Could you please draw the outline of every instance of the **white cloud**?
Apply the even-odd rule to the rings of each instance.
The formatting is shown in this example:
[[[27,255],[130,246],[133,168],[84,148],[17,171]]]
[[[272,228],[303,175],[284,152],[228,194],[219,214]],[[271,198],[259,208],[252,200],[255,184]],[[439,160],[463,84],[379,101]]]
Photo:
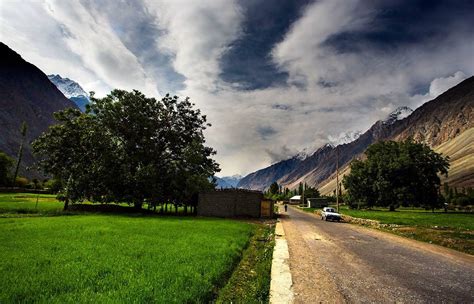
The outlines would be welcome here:
[[[165,1],[150,0],[146,2],[151,12],[155,14],[158,27],[164,31],[158,42],[161,51],[166,51],[175,55],[173,62],[175,70],[186,77],[185,84],[189,90],[198,89],[212,92],[219,89],[219,60],[229,43],[239,36],[242,15],[236,1],[223,0],[207,1],[195,1],[187,0]]]
[[[88,10],[79,2],[48,0],[46,3],[48,13],[69,32],[64,38],[64,40],[71,51],[80,56],[84,65],[92,70],[105,82],[112,87],[130,90],[140,88],[147,94],[154,96],[158,95],[153,79],[149,78],[133,53],[128,50],[112,30],[106,18],[101,15],[99,11],[92,10]]]
[[[309,5],[270,54],[278,68],[289,73],[288,86],[276,87],[251,91],[240,91],[220,79],[219,59],[234,40],[242,37],[244,16],[237,0],[192,1],[188,0],[135,0],[128,3],[110,0],[103,2],[81,1],[13,1],[3,0],[0,15],[0,39],[47,73],[57,73],[77,81],[87,90],[96,90],[101,96],[113,88],[138,89],[151,96],[166,91],[189,97],[208,117],[213,126],[205,132],[208,143],[218,151],[216,158],[222,165],[221,175],[244,174],[266,166],[280,158],[285,158],[307,147],[317,147],[326,143],[329,135],[338,140],[341,133],[350,130],[365,130],[373,123],[401,105],[416,106],[434,97],[473,73],[472,43],[461,34],[446,35],[445,40],[426,45],[417,44],[392,52],[383,52],[366,45],[363,52],[336,52],[323,44],[330,36],[349,30],[363,30],[369,26],[374,13],[365,1],[321,0]],[[184,76],[184,89],[174,93],[167,85],[173,80],[165,79],[169,68]],[[133,3],[144,10],[134,19],[132,10],[117,16],[104,10]],[[171,61],[164,66],[136,50],[147,47],[146,55],[156,52]],[[146,28],[146,38],[133,36],[140,35],[141,25],[149,19],[154,21],[154,25]],[[412,96],[414,89],[430,84],[421,94]]]

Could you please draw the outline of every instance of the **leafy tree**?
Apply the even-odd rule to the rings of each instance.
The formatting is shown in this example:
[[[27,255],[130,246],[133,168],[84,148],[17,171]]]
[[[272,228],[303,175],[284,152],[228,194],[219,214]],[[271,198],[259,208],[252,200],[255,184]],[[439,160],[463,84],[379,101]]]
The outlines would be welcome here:
[[[212,148],[206,147],[203,132],[208,126],[205,116],[201,114],[187,98],[183,100],[167,95],[161,100],[147,97],[138,91],[115,90],[103,98],[97,100],[92,93],[91,102],[84,114],[72,108],[55,114],[59,124],[52,127],[32,145],[41,158],[40,166],[48,173],[65,182],[60,193],[64,200],[66,209],[69,201],[76,202],[86,199],[96,202],[126,202],[140,209],[144,203],[154,208],[164,202],[174,204],[176,208],[180,205],[194,205],[193,194],[200,190],[212,187],[209,177],[219,171],[218,165],[211,157],[215,152]]]
[[[18,153],[17,157],[17,161],[13,177],[13,184],[15,184],[18,174],[22,158],[23,155],[24,145],[26,138],[27,130],[27,126],[26,122],[23,122],[20,128],[20,133],[22,137],[22,139]]]
[[[278,186],[277,182],[273,182],[270,186],[269,189],[269,193],[273,195],[278,193],[279,191],[279,184]]]
[[[13,159],[8,156],[8,155],[1,151],[0,152],[0,186],[8,186],[11,182],[11,174],[10,170],[13,165]]]
[[[302,195],[303,193],[303,184],[301,181],[298,186],[297,194]]]
[[[318,189],[314,187],[308,186],[306,186],[304,192],[305,199],[306,198],[316,198],[320,197],[320,193]]]
[[[27,178],[23,177],[17,177],[15,182],[15,186],[21,188],[26,188],[26,186],[27,186],[29,182]]]
[[[393,210],[400,205],[421,205],[435,208],[440,204],[439,195],[440,178],[437,174],[446,174],[449,167],[448,159],[430,149],[427,145],[414,142],[410,140],[401,142],[387,141],[371,145],[366,152],[366,161],[356,160],[351,163],[351,173],[343,178],[343,182],[351,201],[365,202],[369,206],[381,206],[388,207]]]

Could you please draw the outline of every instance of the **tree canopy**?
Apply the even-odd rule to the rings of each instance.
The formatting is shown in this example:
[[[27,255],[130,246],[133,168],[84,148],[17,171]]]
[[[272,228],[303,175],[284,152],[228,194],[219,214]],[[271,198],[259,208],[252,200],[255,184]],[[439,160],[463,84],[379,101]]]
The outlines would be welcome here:
[[[366,160],[354,160],[351,164],[351,171],[349,175],[345,176],[343,182],[348,194],[349,200],[353,202],[364,202],[369,206],[380,206],[389,207],[393,210],[400,205],[428,206],[433,208],[439,204],[439,193],[440,181],[439,174],[447,174],[449,166],[448,158],[436,153],[427,145],[407,140],[402,142],[388,141],[381,142],[371,145],[366,152]]]
[[[7,186],[10,184],[11,180],[11,168],[13,165],[13,159],[8,156],[8,155],[1,151],[0,152],[0,186]]]
[[[181,100],[176,96],[167,95],[160,100],[149,98],[138,91],[115,90],[102,99],[91,96],[91,103],[84,114],[76,109],[68,109],[54,114],[58,122],[33,143],[34,150],[40,157],[39,165],[46,173],[64,181],[64,187],[61,192],[66,202],[76,202],[86,199],[95,202],[126,202],[140,208],[144,202],[154,206],[163,202],[171,202],[175,204],[194,205],[193,195],[200,190],[214,187],[208,179],[219,171],[219,165],[210,157],[216,153],[212,148],[205,146],[204,130],[209,126],[204,115],[188,99]]]

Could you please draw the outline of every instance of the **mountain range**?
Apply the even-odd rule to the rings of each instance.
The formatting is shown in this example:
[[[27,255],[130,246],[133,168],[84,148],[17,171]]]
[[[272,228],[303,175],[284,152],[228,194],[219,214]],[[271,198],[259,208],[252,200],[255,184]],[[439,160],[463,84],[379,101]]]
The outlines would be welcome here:
[[[383,120],[377,121],[370,129],[353,141],[335,146],[328,144],[316,150],[312,155],[304,157],[297,155],[252,173],[242,178],[237,187],[242,188],[261,190],[268,188],[270,184],[276,181],[284,187],[295,188],[301,182],[320,188],[322,193],[330,193],[335,187],[336,158],[338,157],[341,170],[341,174],[348,174],[350,161],[361,156],[370,144],[383,140],[403,140],[409,138],[425,143],[451,158],[451,167],[448,180],[456,186],[474,186],[474,164],[473,137],[468,135],[473,133],[474,121],[474,77],[470,77],[433,100],[425,103],[414,111],[406,107],[399,108]]]
[[[54,123],[53,113],[60,110],[70,107],[77,107],[74,103],[63,95],[41,70],[32,64],[25,61],[21,56],[0,41],[0,150],[15,158],[22,140],[19,130],[22,122],[26,122],[28,126],[26,141],[23,157],[23,165],[20,172],[23,175],[31,177],[40,175],[32,171],[28,171],[26,167],[31,166],[34,160],[29,143],[35,139],[47,129],[49,125]]]
[[[241,175],[235,175],[231,176],[219,177],[215,176],[215,177],[217,185],[217,188],[237,188],[237,186],[242,177]]]
[[[77,105],[81,111],[85,112],[86,105],[90,103],[89,96],[81,86],[76,82],[68,78],[62,78],[59,74],[53,75],[48,75],[48,78],[63,94]]]

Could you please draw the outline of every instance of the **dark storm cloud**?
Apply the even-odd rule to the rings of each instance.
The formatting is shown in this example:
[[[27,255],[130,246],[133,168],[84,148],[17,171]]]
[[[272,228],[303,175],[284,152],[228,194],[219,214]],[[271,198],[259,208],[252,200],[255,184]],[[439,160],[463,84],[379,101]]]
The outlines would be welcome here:
[[[241,2],[245,19],[242,25],[242,36],[231,44],[229,49],[222,58],[220,63],[222,72],[220,76],[225,81],[234,85],[236,88],[249,90],[265,88],[274,85],[280,85],[285,83],[288,76],[286,72],[279,71],[275,66],[270,55],[271,49],[277,43],[282,40],[285,34],[293,22],[299,18],[305,6],[312,2],[311,0],[279,1],[271,1],[271,6],[268,1],[262,0],[245,0]]]
[[[453,33],[453,29],[460,32],[473,31],[474,25],[474,1],[458,0],[390,0],[386,1],[375,1],[369,6],[364,8],[367,12],[366,17],[362,12],[361,14],[367,21],[364,27],[352,30],[348,29],[329,36],[323,44],[338,53],[356,53],[363,52],[368,48],[386,52],[395,52],[408,46],[414,46],[426,43],[436,46],[442,38]]]
[[[269,126],[258,126],[257,128],[257,132],[259,135],[261,139],[266,140],[273,136],[273,135],[277,134],[277,132],[273,127]]]

